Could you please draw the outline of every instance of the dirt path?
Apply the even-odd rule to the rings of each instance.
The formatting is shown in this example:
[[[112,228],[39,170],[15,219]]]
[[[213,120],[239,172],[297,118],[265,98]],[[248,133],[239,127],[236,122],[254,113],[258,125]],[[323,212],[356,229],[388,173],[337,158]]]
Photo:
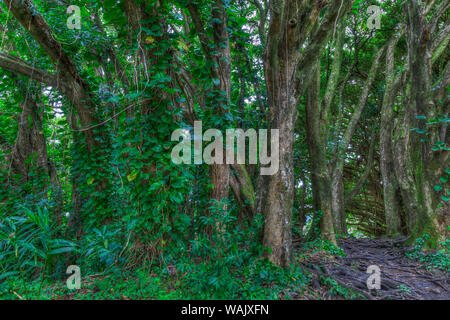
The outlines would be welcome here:
[[[334,279],[342,286],[361,293],[368,299],[391,299],[450,300],[450,279],[449,274],[438,270],[429,271],[424,266],[405,257],[405,248],[402,241],[348,238],[339,240],[339,245],[344,251],[347,257],[338,257],[332,260],[319,257],[312,257],[303,263],[306,269],[312,271],[317,280],[320,275]],[[370,275],[366,271],[370,265],[378,266],[381,271],[381,290],[369,290],[367,286],[367,280]]]

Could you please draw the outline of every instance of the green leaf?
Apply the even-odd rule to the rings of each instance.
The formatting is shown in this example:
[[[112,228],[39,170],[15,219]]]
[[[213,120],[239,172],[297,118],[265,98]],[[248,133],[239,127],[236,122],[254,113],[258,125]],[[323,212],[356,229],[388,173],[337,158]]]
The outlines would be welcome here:
[[[435,185],[434,188],[434,190],[438,192],[442,190],[444,188],[440,185]]]
[[[179,204],[183,202],[183,198],[181,193],[172,193],[169,195],[169,199],[173,202],[177,204]]]
[[[149,191],[152,192],[159,190],[163,185],[164,183],[160,181],[156,182],[155,182],[150,186]]]
[[[55,249],[49,252],[51,253],[48,254],[52,255],[56,255],[59,254],[73,251],[75,249],[72,247],[63,247],[61,248]]]
[[[8,277],[9,277],[20,273],[16,271],[10,271],[12,272],[7,272],[3,274],[0,275],[0,280],[1,280]]]
[[[135,170],[128,175],[127,176],[127,180],[130,182],[134,181],[139,173],[139,170]]]

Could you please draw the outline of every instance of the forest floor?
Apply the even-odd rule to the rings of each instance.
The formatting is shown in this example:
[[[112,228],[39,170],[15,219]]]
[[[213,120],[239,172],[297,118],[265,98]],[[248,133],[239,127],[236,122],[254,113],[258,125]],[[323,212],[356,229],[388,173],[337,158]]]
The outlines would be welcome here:
[[[404,244],[404,240],[340,238],[337,247],[326,241],[318,240],[310,242],[294,241],[295,253],[294,265],[299,272],[288,273],[287,281],[276,282],[276,271],[273,277],[264,276],[267,282],[255,287],[250,285],[250,291],[259,290],[263,285],[265,290],[262,294],[242,297],[240,293],[230,299],[264,299],[325,300],[361,299],[378,300],[450,300],[450,273],[447,252],[437,257],[435,253],[425,252],[415,246],[409,247]],[[199,296],[191,293],[191,284],[184,273],[161,273],[138,269],[122,273],[104,273],[88,275],[82,279],[82,288],[75,290],[67,289],[65,279],[60,281],[49,280],[43,287],[41,295],[40,285],[37,281],[33,288],[20,291],[21,287],[17,285],[10,298],[27,299],[62,299],[66,300],[117,299],[123,300],[138,299],[156,299],[160,300],[185,299],[211,299],[213,292]],[[367,283],[369,277],[368,266],[377,266],[380,271],[380,290],[369,290]],[[242,283],[247,285],[247,281],[251,284],[253,278],[247,277]],[[429,257],[434,257],[433,263],[422,257]]]
[[[338,243],[344,254],[332,257],[319,252],[299,259],[299,263],[307,270],[313,274],[308,291],[298,295],[292,294],[293,299],[336,299],[336,297],[358,298],[376,300],[384,300],[389,299],[400,300],[450,300],[450,275],[444,271],[428,268],[420,262],[408,258],[405,253],[412,248],[404,247],[404,240],[370,239],[341,238]],[[368,267],[374,265],[381,269],[381,290],[368,290],[367,279],[371,275],[367,273]]]

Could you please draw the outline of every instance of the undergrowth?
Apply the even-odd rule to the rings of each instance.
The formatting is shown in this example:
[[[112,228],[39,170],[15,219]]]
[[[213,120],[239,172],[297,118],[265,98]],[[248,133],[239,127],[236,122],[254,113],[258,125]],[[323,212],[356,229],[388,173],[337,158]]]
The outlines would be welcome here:
[[[429,235],[426,234],[416,240],[413,247],[410,251],[405,254],[411,259],[419,261],[424,264],[425,267],[429,269],[437,269],[445,271],[450,273],[450,257],[449,253],[450,249],[450,239],[446,239],[446,241],[439,244],[440,249],[434,252],[430,252],[423,249],[426,242],[429,238]]]

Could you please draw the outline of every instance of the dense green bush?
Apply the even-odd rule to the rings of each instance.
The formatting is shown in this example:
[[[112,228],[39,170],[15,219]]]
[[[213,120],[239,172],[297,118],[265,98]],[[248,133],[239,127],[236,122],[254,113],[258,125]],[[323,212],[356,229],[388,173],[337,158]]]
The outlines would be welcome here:
[[[60,233],[61,227],[56,226],[54,220],[49,211],[46,207],[40,207],[36,205],[31,208],[23,206],[17,206],[17,211],[15,216],[3,216],[0,220],[0,283],[3,287],[8,287],[11,279],[19,278],[23,281],[27,280],[31,281],[37,278],[42,283],[46,276],[53,273],[56,269],[57,265],[61,262],[60,257],[66,253],[74,251],[77,246],[73,242],[60,238]]]

